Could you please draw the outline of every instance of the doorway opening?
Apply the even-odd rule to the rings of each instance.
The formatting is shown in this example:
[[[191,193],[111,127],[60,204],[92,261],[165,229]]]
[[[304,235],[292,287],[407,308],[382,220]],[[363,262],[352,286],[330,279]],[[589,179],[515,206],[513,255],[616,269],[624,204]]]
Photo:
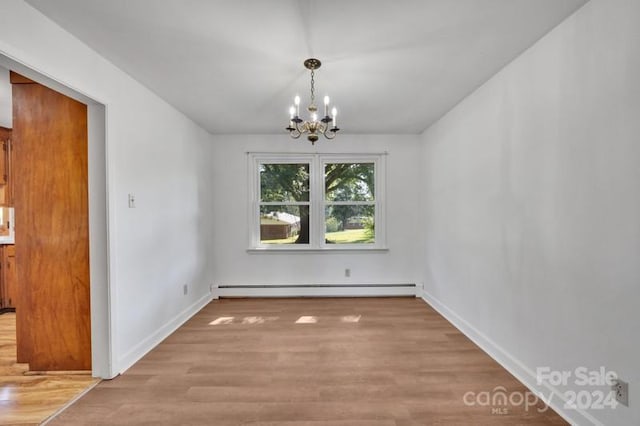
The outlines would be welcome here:
[[[112,368],[111,321],[110,311],[111,307],[111,289],[109,283],[110,267],[109,263],[107,180],[106,117],[106,106],[84,94],[70,88],[17,61],[0,54],[0,67],[15,72],[38,84],[62,94],[86,106],[87,134],[86,152],[87,170],[88,245],[88,260],[90,335],[90,365],[92,377],[111,378],[115,375]],[[20,226],[18,222],[17,244],[20,244]],[[52,312],[51,318],[55,319],[56,313]]]

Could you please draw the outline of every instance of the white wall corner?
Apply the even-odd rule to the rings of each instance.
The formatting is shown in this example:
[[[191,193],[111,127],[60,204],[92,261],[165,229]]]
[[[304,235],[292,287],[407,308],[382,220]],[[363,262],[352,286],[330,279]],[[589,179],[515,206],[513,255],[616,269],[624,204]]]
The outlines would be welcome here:
[[[498,363],[529,389],[543,400],[557,413],[572,425],[604,425],[602,423],[585,411],[580,409],[565,409],[566,400],[561,391],[546,383],[538,384],[537,378],[534,369],[527,366],[472,325],[422,288],[422,296],[423,300]]]
[[[215,283],[212,283],[210,286],[210,294],[212,299],[215,300],[219,299],[220,295],[219,285]]]
[[[422,281],[416,281],[416,297],[419,298],[425,299],[425,289],[424,282]]]
[[[212,293],[207,293],[167,322],[153,333],[129,350],[122,356],[118,358],[118,362],[114,369],[122,374],[186,322],[208,304],[212,299]]]

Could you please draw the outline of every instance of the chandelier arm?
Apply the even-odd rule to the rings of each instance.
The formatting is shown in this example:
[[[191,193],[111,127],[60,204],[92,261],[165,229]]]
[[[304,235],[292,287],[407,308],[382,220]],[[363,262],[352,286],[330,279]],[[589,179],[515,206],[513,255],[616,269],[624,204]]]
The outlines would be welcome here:
[[[331,140],[335,138],[337,134],[337,132],[332,131],[328,131],[323,133],[326,139]],[[331,134],[331,136],[328,135]]]
[[[300,138],[301,136],[304,132],[304,130],[300,128],[300,124],[301,120],[299,121],[294,121],[294,127],[289,130],[291,138],[296,139]]]
[[[299,138],[304,134],[309,132],[308,125],[309,124],[305,121],[302,121],[295,123],[295,128],[296,136],[291,136],[295,139]]]

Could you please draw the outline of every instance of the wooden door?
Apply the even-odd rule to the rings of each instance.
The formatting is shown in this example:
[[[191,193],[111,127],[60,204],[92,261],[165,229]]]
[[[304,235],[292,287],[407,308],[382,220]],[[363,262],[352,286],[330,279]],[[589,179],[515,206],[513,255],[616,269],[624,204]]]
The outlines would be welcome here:
[[[16,244],[16,263],[18,282],[18,295],[16,315],[18,362],[29,362],[30,370],[91,370],[88,211],[87,147],[87,106],[17,74],[11,73],[13,88],[13,165]]]

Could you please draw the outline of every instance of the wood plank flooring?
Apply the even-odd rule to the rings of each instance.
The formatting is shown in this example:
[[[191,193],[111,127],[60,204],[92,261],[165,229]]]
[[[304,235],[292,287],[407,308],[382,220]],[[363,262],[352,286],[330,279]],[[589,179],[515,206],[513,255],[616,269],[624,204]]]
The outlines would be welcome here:
[[[467,392],[490,392],[500,385],[508,392],[527,392],[526,388],[422,301],[414,298],[315,299],[224,299],[211,303],[124,374],[110,381],[104,381],[51,421],[50,425],[141,425],[294,426],[408,426],[442,424],[541,425],[566,423],[550,409],[541,413],[534,406],[525,411],[524,406],[467,406],[462,399]]]
[[[26,375],[29,365],[16,363],[15,314],[11,313],[0,314],[0,425],[38,425],[62,408],[74,398],[98,380],[87,375]]]

